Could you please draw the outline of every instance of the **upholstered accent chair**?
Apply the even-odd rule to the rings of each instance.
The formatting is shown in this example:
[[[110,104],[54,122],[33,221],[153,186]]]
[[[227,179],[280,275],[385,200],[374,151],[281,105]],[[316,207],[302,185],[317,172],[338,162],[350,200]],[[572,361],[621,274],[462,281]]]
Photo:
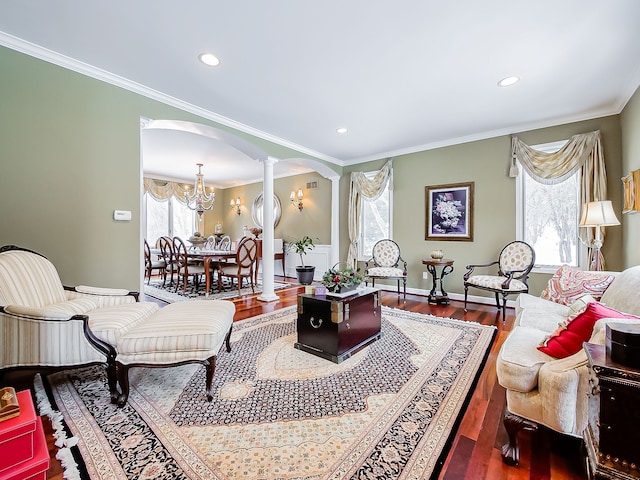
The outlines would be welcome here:
[[[390,239],[384,239],[377,242],[372,249],[372,257],[365,262],[365,284],[367,285],[370,278],[372,282],[372,286],[375,286],[375,279],[393,279],[397,280],[398,295],[400,292],[400,283],[402,280],[403,286],[403,294],[406,299],[407,262],[402,259],[400,249],[397,243]]]
[[[505,246],[499,254],[498,260],[488,263],[467,265],[467,272],[463,275],[465,295],[465,312],[467,305],[468,288],[471,287],[495,293],[497,310],[502,310],[503,322],[505,318],[507,297],[512,294],[527,293],[529,288],[527,282],[528,276],[535,263],[535,253],[532,247],[525,242],[519,241],[513,241]],[[495,267],[499,267],[496,275],[482,275],[474,274],[476,268]],[[500,304],[500,295],[502,299],[502,308]]]
[[[240,296],[243,278],[248,278],[253,292],[255,292],[254,285],[254,270],[258,252],[258,244],[253,238],[243,237],[239,243],[236,252],[235,261],[228,263],[221,263],[218,272],[218,287],[221,292],[223,277],[229,277],[232,279],[236,279],[238,287],[238,293]]]
[[[21,368],[53,369],[107,362],[107,372],[112,400],[117,399],[115,361],[117,353],[115,348],[124,332],[153,315],[160,308],[153,302],[138,302],[138,293],[120,289],[79,286],[73,287],[63,286],[55,266],[43,256],[35,252],[11,245],[0,248],[0,379],[6,371]]]

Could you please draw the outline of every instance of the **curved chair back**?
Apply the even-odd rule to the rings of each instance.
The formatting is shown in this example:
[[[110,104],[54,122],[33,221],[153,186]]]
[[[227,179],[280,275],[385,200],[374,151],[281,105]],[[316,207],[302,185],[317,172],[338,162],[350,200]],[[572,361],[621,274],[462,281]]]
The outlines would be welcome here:
[[[224,235],[221,239],[217,246],[218,251],[219,250],[230,250],[231,248],[231,237],[228,235]]]
[[[147,240],[145,238],[144,240],[144,254],[145,268],[146,268],[148,272],[150,268],[151,269],[152,264],[151,257],[150,247]]]
[[[177,236],[173,238],[173,251],[175,259],[179,266],[179,268],[186,268],[188,263],[188,251],[186,246],[183,240]]]
[[[241,270],[250,269],[255,261],[257,254],[257,244],[254,239],[245,237],[238,246],[236,256],[236,262]]]
[[[532,247],[524,241],[513,241],[505,246],[502,250],[499,256],[499,269],[500,275],[505,275],[506,272],[518,271],[519,272],[512,277],[518,279],[526,278],[535,264],[535,253]]]
[[[173,243],[171,238],[166,236],[161,236],[158,242],[161,254],[167,265],[170,265],[174,260],[174,256]]]
[[[400,259],[400,249],[395,241],[388,239],[384,239],[377,242],[373,247],[372,256],[375,265],[381,267],[396,267]]]

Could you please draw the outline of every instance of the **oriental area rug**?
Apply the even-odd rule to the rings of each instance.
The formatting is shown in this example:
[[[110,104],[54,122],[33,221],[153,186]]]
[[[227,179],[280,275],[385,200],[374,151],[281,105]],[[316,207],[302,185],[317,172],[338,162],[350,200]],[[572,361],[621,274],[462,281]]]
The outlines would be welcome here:
[[[255,293],[258,294],[262,292],[262,284],[260,283],[254,286],[254,292],[249,285],[242,287],[239,296],[237,285],[233,285],[227,280],[224,281],[222,291],[217,291],[217,281],[209,295],[206,295],[205,281],[200,282],[197,287],[192,281],[188,282],[185,292],[182,287],[178,288],[176,293],[175,284],[170,286],[168,281],[164,287],[161,280],[152,280],[149,284],[144,284],[144,293],[149,296],[170,303],[192,300],[200,300],[204,299],[217,300],[225,299],[229,300],[241,296],[251,295]],[[277,290],[290,286],[291,284],[275,282],[274,289]]]
[[[131,390],[127,405],[120,409],[110,403],[104,368],[97,366],[59,372],[45,378],[36,389],[48,392],[49,410],[61,413],[76,455],[80,476],[95,479],[300,479],[309,480],[354,478],[413,479],[435,478],[442,465],[495,336],[495,328],[474,323],[428,316],[382,307],[382,337],[339,365],[296,349],[296,307],[291,307],[234,323],[230,353],[219,353],[214,378],[214,401],[206,402],[204,366],[190,365],[168,368],[134,368],[130,370]]]

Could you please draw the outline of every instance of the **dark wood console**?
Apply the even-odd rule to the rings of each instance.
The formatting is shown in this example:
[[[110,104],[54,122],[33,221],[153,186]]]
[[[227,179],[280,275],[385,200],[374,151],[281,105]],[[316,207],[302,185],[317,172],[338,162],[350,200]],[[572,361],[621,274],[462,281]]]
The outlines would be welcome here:
[[[604,346],[585,343],[584,348],[587,354],[590,378],[588,406],[589,410],[589,421],[584,436],[587,458],[587,471],[590,479],[640,479],[640,371],[614,362],[607,356]]]
[[[381,307],[379,289],[365,288],[349,296],[341,298],[329,295],[325,296],[316,296],[308,294],[298,294],[298,311],[297,324],[298,340],[295,344],[295,348],[338,363],[348,358],[380,337],[381,333]]]

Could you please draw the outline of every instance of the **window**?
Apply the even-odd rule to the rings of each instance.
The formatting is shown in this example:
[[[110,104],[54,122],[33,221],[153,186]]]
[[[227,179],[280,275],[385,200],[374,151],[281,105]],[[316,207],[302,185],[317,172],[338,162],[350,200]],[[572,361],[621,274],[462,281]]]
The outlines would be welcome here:
[[[195,212],[191,210],[185,205],[177,201],[174,196],[167,200],[157,200],[147,194],[145,195],[146,203],[146,237],[150,245],[153,245],[160,236],[177,236],[184,239],[190,238],[195,229]]]
[[[361,206],[359,250],[358,254],[359,260],[365,261],[371,258],[373,247],[376,242],[381,239],[390,238],[392,219],[392,199],[391,191],[388,182],[383,192],[376,200],[372,201],[362,198]],[[365,174],[371,178],[378,172],[372,172]]]
[[[525,241],[533,247],[536,255],[535,272],[554,273],[560,265],[567,264],[573,266],[580,266],[587,253],[582,249],[578,234],[578,225],[580,210],[580,191],[581,175],[579,171],[559,184],[547,185],[537,182],[518,164],[519,171],[516,190],[517,226],[517,239]],[[549,153],[557,151],[566,142],[555,142],[551,144],[532,146],[537,150]]]

